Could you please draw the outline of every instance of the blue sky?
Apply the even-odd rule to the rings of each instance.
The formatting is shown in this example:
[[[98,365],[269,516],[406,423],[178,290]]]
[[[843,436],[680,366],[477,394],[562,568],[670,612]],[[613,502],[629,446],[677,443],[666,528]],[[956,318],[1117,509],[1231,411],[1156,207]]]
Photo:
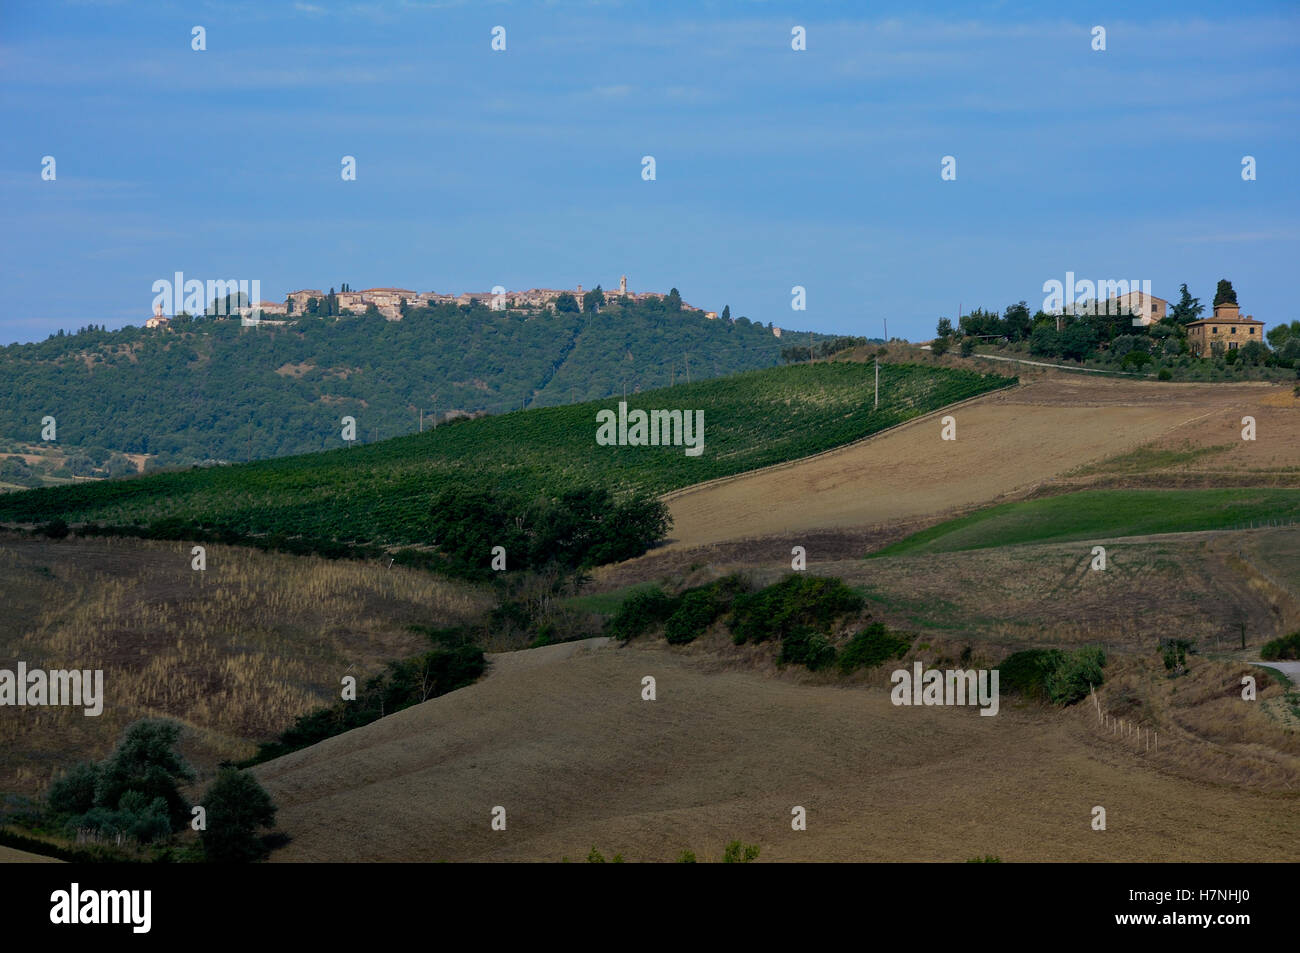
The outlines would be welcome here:
[[[299,288],[398,286],[443,292],[612,284],[625,272],[634,291],[678,288],[689,303],[784,326],[854,334],[929,337],[939,316],[1026,299],[1036,309],[1049,278],[1151,279],[1154,293],[1173,300],[1182,281],[1207,304],[1220,277],[1232,279],[1244,310],[1271,324],[1300,317],[1291,282],[1299,249],[1300,8],[1293,3],[979,4],[719,3],[552,3],[284,2],[122,3],[4,2],[0,7],[0,302],[0,341],[31,340],[87,323],[142,324],[158,278],[258,279],[267,300]],[[357,181],[340,179],[341,156],[357,157]],[[807,312],[791,311],[792,286],[807,288]],[[957,180],[940,181],[942,156],[957,158]],[[807,28],[807,51],[791,51],[792,26]],[[656,157],[657,180],[641,180],[641,156]],[[1258,180],[1241,180],[1242,156],[1256,157]],[[494,25],[506,27],[506,52],[489,49]],[[207,51],[191,51],[192,26],[205,27]],[[1106,51],[1091,50],[1092,26],[1106,27]],[[44,155],[56,157],[57,180],[40,179]]]

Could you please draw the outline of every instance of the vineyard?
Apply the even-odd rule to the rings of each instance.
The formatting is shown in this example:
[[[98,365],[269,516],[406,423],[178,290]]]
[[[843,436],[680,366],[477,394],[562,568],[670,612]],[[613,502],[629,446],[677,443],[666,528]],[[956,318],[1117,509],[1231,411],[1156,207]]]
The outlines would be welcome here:
[[[144,526],[165,519],[243,534],[279,534],[314,539],[387,544],[420,543],[430,540],[430,500],[441,490],[456,483],[492,491],[548,495],[583,485],[658,493],[817,453],[855,440],[958,401],[1014,384],[1015,378],[915,365],[880,365],[880,406],[873,409],[874,366],[855,362],[829,362],[766,369],[629,395],[629,409],[704,410],[704,451],[688,457],[681,446],[597,446],[596,411],[617,408],[615,399],[447,423],[432,431],[361,446],[240,465],[196,468],[134,478],[45,488],[0,497],[0,522],[37,523],[53,520]]]

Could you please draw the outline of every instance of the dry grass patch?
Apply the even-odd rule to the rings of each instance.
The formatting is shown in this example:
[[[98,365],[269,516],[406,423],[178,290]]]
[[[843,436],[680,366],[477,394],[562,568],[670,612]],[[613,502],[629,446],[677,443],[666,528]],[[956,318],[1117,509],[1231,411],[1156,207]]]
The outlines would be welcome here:
[[[46,783],[57,769],[81,758],[105,756],[126,724],[145,716],[167,716],[188,724],[187,753],[200,768],[253,754],[254,742],[272,737],[306,711],[335,699],[345,671],[363,681],[387,660],[428,649],[427,639],[406,629],[411,624],[442,626],[470,621],[491,604],[479,590],[409,569],[264,553],[239,547],[207,546],[207,571],[192,570],[189,544],[115,539],[48,541],[9,535],[0,547],[0,591],[16,611],[0,632],[0,659],[9,668],[21,658],[29,667],[104,669],[105,710],[95,718],[62,708],[6,710],[0,721],[0,789],[31,793]]]

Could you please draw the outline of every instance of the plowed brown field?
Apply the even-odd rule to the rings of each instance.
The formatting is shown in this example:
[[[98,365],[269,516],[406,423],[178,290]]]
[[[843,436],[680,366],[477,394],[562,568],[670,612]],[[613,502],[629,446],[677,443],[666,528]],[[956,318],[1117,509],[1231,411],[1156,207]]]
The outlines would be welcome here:
[[[978,399],[951,411],[957,426],[957,440],[941,440],[942,411],[838,451],[682,491],[668,497],[674,523],[670,547],[687,548],[773,534],[868,526],[938,514],[1023,496],[1088,464],[1098,464],[1148,444],[1225,449],[1203,454],[1185,466],[1188,476],[1226,470],[1236,476],[1300,473],[1300,404],[1286,387],[1264,384],[1174,384],[1060,375]],[[1256,417],[1257,440],[1241,440],[1241,417]],[[1116,466],[1115,476],[1131,471]]]
[[[1300,860],[1298,796],[1274,781],[1274,790],[1248,791],[1179,776],[1190,740],[1180,736],[1155,755],[1099,729],[1087,705],[1064,711],[1015,706],[1007,696],[998,717],[981,717],[969,708],[895,707],[882,687],[797,682],[754,671],[731,671],[696,654],[636,643],[628,648],[561,646],[516,653],[481,682],[254,769],[279,806],[281,827],[295,839],[272,857],[278,861],[584,860],[591,847],[635,861],[672,861],[685,849],[714,862],[732,838],[761,846],[760,860],[961,861],[991,853],[1006,861]],[[1278,753],[1270,772],[1295,780],[1300,757]],[[1091,810],[1098,804],[1107,810],[1107,831],[1091,830]],[[657,678],[657,701],[641,701],[641,678]],[[791,830],[792,807],[807,808],[807,831]],[[491,829],[492,810],[506,810],[506,830]]]

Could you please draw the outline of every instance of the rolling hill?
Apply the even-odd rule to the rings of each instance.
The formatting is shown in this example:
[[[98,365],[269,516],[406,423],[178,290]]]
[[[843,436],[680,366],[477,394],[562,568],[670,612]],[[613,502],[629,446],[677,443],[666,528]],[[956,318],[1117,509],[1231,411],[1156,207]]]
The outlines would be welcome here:
[[[45,416],[56,418],[58,446],[154,455],[160,464],[245,460],[312,452],[337,445],[341,416],[355,416],[359,443],[412,433],[449,413],[499,412],[524,407],[554,406],[668,385],[678,379],[695,380],[777,365],[784,343],[767,327],[746,320],[709,320],[700,312],[672,309],[661,300],[620,305],[615,298],[601,313],[495,311],[481,304],[412,309],[397,323],[378,316],[309,317],[290,325],[242,328],[233,319],[178,319],[169,330],[90,328],[0,350],[0,440],[38,443]],[[800,333],[799,344],[830,338]]]
[[[457,483],[482,490],[546,495],[582,486],[660,493],[821,452],[848,443],[961,400],[1014,384],[1015,378],[904,364],[881,365],[881,405],[873,408],[874,367],[858,362],[823,362],[762,370],[631,395],[628,409],[680,409],[704,412],[704,452],[689,456],[682,446],[601,446],[596,443],[597,411],[615,409],[615,400],[517,412],[448,424],[431,431],[366,445],[282,459],[40,489],[0,496],[0,522],[41,522],[53,519],[147,526],[161,520],[243,534],[282,534],[312,539],[385,544],[419,544],[432,538],[429,507],[436,492]]]

